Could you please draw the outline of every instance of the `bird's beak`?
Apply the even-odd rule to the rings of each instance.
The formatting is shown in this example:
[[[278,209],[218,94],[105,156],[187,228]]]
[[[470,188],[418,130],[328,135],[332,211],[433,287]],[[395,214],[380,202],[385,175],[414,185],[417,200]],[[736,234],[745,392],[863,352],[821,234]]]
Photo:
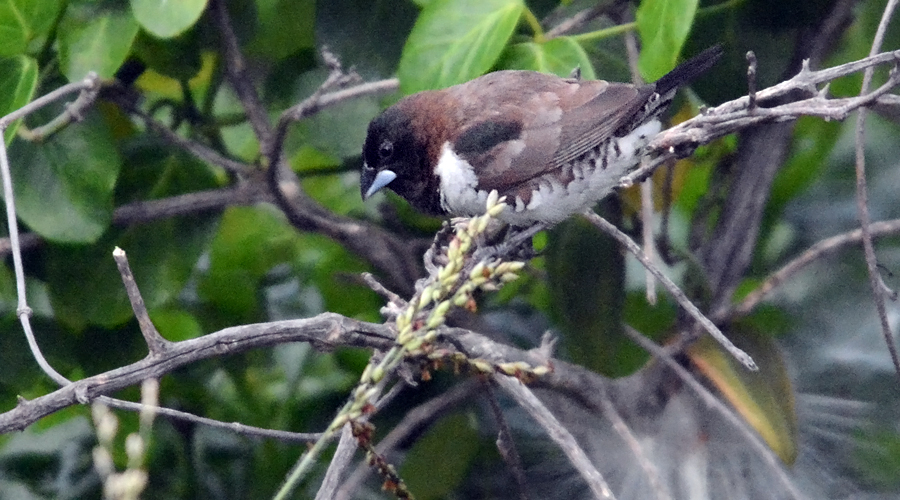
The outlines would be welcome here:
[[[361,178],[361,188],[363,200],[367,199],[386,186],[396,178],[397,174],[390,170],[383,170],[374,175],[374,170],[364,169]]]

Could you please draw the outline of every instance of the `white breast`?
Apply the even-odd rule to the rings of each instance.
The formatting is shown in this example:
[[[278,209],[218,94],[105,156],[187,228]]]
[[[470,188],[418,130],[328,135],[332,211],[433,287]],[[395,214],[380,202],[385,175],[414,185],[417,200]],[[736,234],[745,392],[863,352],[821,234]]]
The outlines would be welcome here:
[[[599,148],[582,156],[571,164],[575,180],[563,186],[552,176],[548,175],[536,180],[529,204],[518,197],[506,200],[510,207],[499,217],[506,222],[521,226],[541,222],[556,223],[587,209],[612,192],[621,178],[640,164],[641,151],[651,138],[661,130],[661,123],[657,120],[650,120],[625,136],[606,142],[605,149]],[[450,213],[459,216],[471,216],[483,213],[488,192],[477,188],[478,181],[470,164],[455,154],[447,142],[444,146],[434,173],[440,177],[442,207]]]

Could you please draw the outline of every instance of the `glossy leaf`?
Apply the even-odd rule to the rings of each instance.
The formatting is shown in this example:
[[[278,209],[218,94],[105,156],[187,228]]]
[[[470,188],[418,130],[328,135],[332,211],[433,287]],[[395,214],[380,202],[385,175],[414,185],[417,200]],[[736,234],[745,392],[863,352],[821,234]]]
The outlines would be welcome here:
[[[772,338],[747,329],[735,329],[728,333],[732,341],[751,355],[760,367],[759,372],[750,372],[725,351],[710,336],[705,336],[692,346],[689,353],[692,362],[742,416],[759,434],[774,452],[787,464],[792,464],[797,454],[797,418],[795,413],[793,390],[784,362]]]
[[[70,6],[59,28],[59,53],[62,72],[71,81],[81,80],[90,71],[96,72],[100,77],[109,78],[113,76],[128,56],[139,28],[138,24],[129,10],[122,8],[106,8],[93,5],[81,4]]]
[[[262,56],[274,60],[282,59],[303,49],[314,47],[314,27],[316,6],[314,0],[258,0],[256,4],[257,8],[259,29],[248,47],[252,54]]]
[[[14,184],[18,215],[32,230],[49,240],[68,243],[96,241],[106,229],[111,219],[113,206],[113,192],[121,164],[121,160],[108,129],[96,113],[90,112],[82,123],[67,127],[45,143],[13,142],[10,151],[11,171]]]
[[[58,13],[60,5],[59,0],[0,0],[0,57],[12,56],[25,53],[31,40],[46,33]]]
[[[635,14],[642,45],[639,61],[641,76],[647,81],[655,81],[675,67],[678,57],[691,28],[698,4],[698,0],[643,0]]]
[[[486,72],[494,65],[512,34],[525,7],[521,0],[435,0],[423,9],[405,45],[398,70],[402,91],[407,94],[429,89],[443,88],[470,80]]]
[[[189,216],[171,218],[121,229],[110,229],[95,245],[51,245],[48,250],[47,274],[54,311],[59,319],[71,327],[80,328],[92,324],[114,328],[131,319],[133,315],[122,285],[121,277],[111,256],[112,247],[118,246],[125,250],[147,307],[152,311],[174,300],[183,289],[199,257],[213,236],[218,214],[196,214]],[[189,191],[213,187],[215,183],[211,173],[206,165],[182,155],[171,155],[154,140],[125,149],[128,168],[123,173],[117,188],[116,198],[123,201],[165,197]]]
[[[500,61],[499,66],[504,69],[523,69],[532,70],[564,77],[569,77],[574,69],[579,68],[583,79],[592,80],[596,78],[591,62],[584,50],[575,40],[569,37],[558,37],[543,43],[531,42],[516,43],[508,47]]]
[[[30,102],[34,94],[37,85],[38,69],[36,61],[26,56],[19,56],[10,58],[0,58],[0,118],[20,108]],[[4,136],[7,146],[11,142],[19,125],[20,121],[16,121],[6,129]]]
[[[195,24],[206,7],[208,0],[180,0],[176,1],[160,0],[130,0],[131,8],[138,23],[150,33],[160,38],[172,38],[182,33]]]

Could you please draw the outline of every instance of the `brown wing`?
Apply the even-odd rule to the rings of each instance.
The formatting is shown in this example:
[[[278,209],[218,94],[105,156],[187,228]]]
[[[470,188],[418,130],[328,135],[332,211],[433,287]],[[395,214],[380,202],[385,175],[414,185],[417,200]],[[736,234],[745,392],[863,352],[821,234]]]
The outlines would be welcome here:
[[[476,80],[446,90],[460,105],[455,113],[462,132],[452,139],[455,151],[473,167],[478,177],[480,189],[495,189],[504,193],[529,180],[552,171],[594,148],[610,136],[639,110],[653,92],[653,85],[639,87],[602,81],[579,81],[526,71],[504,71],[487,75]]]

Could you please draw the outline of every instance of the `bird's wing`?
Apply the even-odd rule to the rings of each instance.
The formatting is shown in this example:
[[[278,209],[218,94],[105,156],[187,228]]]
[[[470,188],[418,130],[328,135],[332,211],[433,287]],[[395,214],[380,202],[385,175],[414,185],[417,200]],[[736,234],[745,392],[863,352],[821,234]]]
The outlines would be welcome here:
[[[523,71],[522,77],[532,81],[523,82],[519,87],[529,89],[524,92],[504,92],[501,86],[487,87],[485,94],[469,101],[482,103],[484,109],[460,109],[460,115],[466,115],[465,125],[452,141],[456,154],[472,166],[478,178],[479,189],[507,192],[536,177],[558,170],[564,165],[598,146],[631,119],[649,98],[653,91],[652,85],[638,87],[602,81],[575,81]]]

